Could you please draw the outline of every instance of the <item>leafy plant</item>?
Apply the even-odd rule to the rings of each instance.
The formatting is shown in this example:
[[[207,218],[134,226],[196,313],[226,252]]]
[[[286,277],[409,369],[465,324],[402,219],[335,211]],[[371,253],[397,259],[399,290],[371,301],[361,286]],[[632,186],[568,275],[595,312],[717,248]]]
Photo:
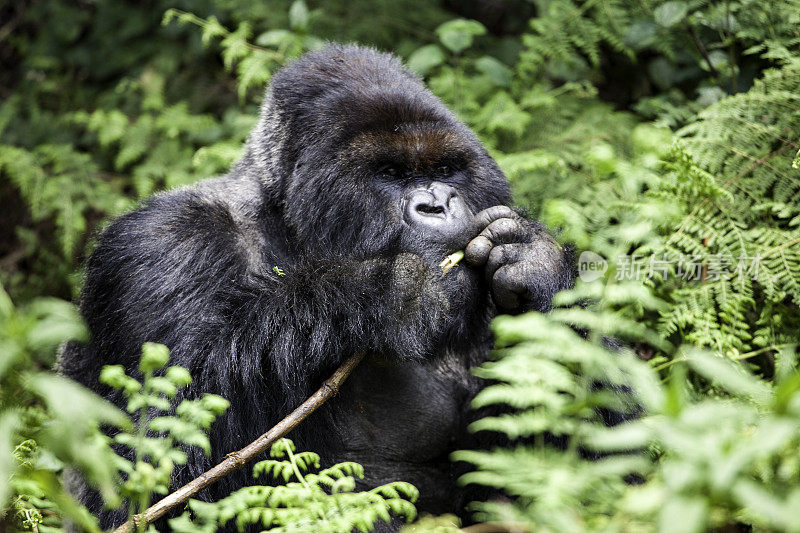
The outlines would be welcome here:
[[[200,447],[205,453],[210,454],[210,443],[205,432],[217,417],[228,408],[229,402],[220,396],[207,393],[195,400],[184,399],[175,407],[174,415],[166,414],[172,411],[171,401],[181,388],[191,383],[191,376],[185,368],[178,366],[165,367],[169,358],[169,351],[165,346],[153,343],[145,343],[142,348],[142,355],[139,368],[143,378],[141,382],[125,374],[123,367],[118,365],[105,366],[100,375],[100,381],[121,392],[128,399],[127,410],[137,422],[135,427],[115,435],[112,441],[132,451],[133,461],[118,457],[117,463],[120,471],[124,473],[124,480],[119,486],[119,493],[128,500],[129,518],[149,507],[153,493],[164,495],[169,492],[174,466],[187,463],[187,455],[180,445]],[[153,374],[163,369],[163,375],[159,376]]]
[[[253,469],[254,477],[267,475],[284,483],[276,486],[251,486],[240,489],[218,502],[210,503],[192,500],[188,504],[191,511],[169,521],[173,531],[186,533],[200,531],[211,532],[233,520],[240,530],[250,525],[258,525],[272,531],[321,532],[334,532],[347,533],[356,529],[363,532],[371,531],[376,521],[390,522],[395,515],[409,521],[417,515],[413,504],[419,493],[413,485],[403,482],[392,482],[369,490],[356,492],[356,478],[364,478],[363,466],[353,462],[339,463],[320,470],[320,457],[312,452],[295,452],[294,442],[283,437],[272,446],[269,459],[256,463]],[[315,473],[311,472],[312,467],[319,470]]]
[[[698,531],[744,524],[780,531],[797,531],[794,509],[800,493],[796,487],[800,473],[796,456],[800,435],[800,371],[796,368],[797,348],[785,349],[782,369],[773,388],[723,357],[684,347],[677,352],[696,374],[688,381],[685,367],[677,366],[665,385],[651,367],[626,351],[614,352],[597,342],[598,336],[581,337],[570,326],[577,323],[595,332],[641,333],[636,323],[618,324],[618,314],[598,309],[599,315],[564,309],[549,316],[535,314],[498,319],[494,326],[499,348],[496,360],[484,364],[478,374],[496,382],[476,396],[474,406],[501,405],[511,410],[508,414],[483,418],[472,424],[472,431],[496,431],[517,442],[516,446],[485,451],[457,451],[453,458],[475,464],[475,471],[465,475],[462,482],[491,486],[512,500],[472,503],[478,520],[530,524],[534,531],[606,531],[611,530]],[[603,425],[602,411],[630,412],[641,407],[639,418],[611,428]],[[713,385],[714,396],[703,396],[701,384]],[[615,293],[619,301],[634,299],[634,293]],[[581,291],[561,296],[562,303],[579,295]]]
[[[666,333],[681,332],[686,339],[697,344],[710,346],[733,357],[761,349],[772,350],[786,343],[795,342],[800,316],[797,311],[800,298],[800,211],[796,201],[800,192],[800,175],[791,166],[792,155],[799,143],[790,137],[800,124],[800,109],[797,91],[800,87],[800,70],[788,67],[769,72],[747,92],[721,100],[701,113],[698,120],[678,132],[680,141],[669,164],[674,171],[656,194],[671,199],[681,212],[679,226],[666,240],[663,253],[669,258],[692,257],[704,266],[700,282],[682,286],[668,285],[669,297],[677,303],[661,320]]]
[[[99,490],[111,505],[119,501],[114,485],[116,474],[114,454],[108,445],[108,439],[98,430],[101,424],[125,428],[131,425],[124,413],[76,383],[47,371],[52,364],[56,346],[67,339],[85,339],[87,333],[73,305],[51,298],[37,299],[20,308],[15,307],[7,294],[0,285],[0,423],[0,506],[0,519],[5,515],[19,527],[45,530],[48,524],[58,526],[62,516],[66,516],[87,531],[98,531],[96,519],[70,497],[61,485],[59,475],[65,464],[77,468],[93,486]]]

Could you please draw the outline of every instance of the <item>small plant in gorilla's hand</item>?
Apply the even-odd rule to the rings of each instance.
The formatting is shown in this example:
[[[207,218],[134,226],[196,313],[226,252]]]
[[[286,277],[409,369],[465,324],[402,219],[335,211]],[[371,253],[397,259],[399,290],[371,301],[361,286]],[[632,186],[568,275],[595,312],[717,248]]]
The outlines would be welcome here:
[[[240,531],[249,525],[259,525],[266,529],[279,528],[285,531],[347,533],[356,529],[363,532],[371,531],[379,519],[390,522],[393,515],[402,517],[408,522],[416,517],[415,502],[420,492],[411,484],[404,482],[391,482],[363,492],[355,492],[356,478],[364,478],[364,469],[359,463],[345,462],[311,473],[311,467],[319,469],[320,456],[309,451],[296,453],[294,444],[290,439],[282,438],[272,445],[270,453],[272,458],[255,464],[253,470],[254,477],[265,474],[284,481],[284,486],[251,486],[240,489],[213,504],[191,499],[188,505],[194,516],[194,521],[188,512],[169,521],[170,528],[177,533],[204,531],[212,532],[234,519]]]
[[[142,347],[142,353],[139,369],[143,376],[142,383],[127,375],[121,365],[104,366],[99,379],[108,386],[120,390],[128,400],[127,409],[137,422],[136,427],[129,431],[123,431],[114,436],[114,442],[132,449],[135,453],[133,462],[119,456],[118,467],[125,475],[125,480],[121,485],[119,493],[128,500],[128,512],[130,516],[149,507],[152,494],[168,494],[174,465],[187,463],[187,454],[179,445],[197,446],[206,453],[210,454],[210,444],[206,431],[215,419],[228,408],[230,402],[219,396],[208,393],[197,399],[180,401],[172,416],[153,416],[171,410],[171,403],[180,389],[190,384],[192,380],[188,370],[179,366],[169,366],[158,377],[154,373],[164,368],[169,358],[169,351],[166,346],[146,342]]]
[[[462,249],[447,256],[439,265],[442,269],[442,276],[444,276],[464,258],[465,254]]]

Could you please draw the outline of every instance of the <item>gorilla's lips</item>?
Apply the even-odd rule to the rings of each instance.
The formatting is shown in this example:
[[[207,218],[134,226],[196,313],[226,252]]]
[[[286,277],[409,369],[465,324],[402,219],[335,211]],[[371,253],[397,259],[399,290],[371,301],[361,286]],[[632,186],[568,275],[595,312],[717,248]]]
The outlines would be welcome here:
[[[433,182],[429,187],[416,189],[405,195],[400,202],[400,207],[404,222],[415,232],[421,235],[426,242],[440,245],[447,251],[462,250],[475,235],[475,223],[473,214],[463,199],[454,188],[439,182]]]

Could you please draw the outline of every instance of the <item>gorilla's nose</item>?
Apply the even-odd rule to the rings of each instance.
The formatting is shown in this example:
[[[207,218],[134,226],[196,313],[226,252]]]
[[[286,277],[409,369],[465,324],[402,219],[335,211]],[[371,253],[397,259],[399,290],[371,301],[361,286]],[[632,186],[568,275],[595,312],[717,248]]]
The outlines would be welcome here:
[[[454,199],[458,198],[458,194],[454,188],[439,182],[434,182],[426,189],[418,189],[412,192],[407,196],[405,214],[407,221],[429,218],[447,219],[453,213],[450,204]]]
[[[466,238],[468,242],[474,222],[473,214],[455,188],[440,182],[432,182],[428,187],[416,189],[407,193],[403,200],[403,217],[407,224],[433,241],[436,241],[457,246]]]

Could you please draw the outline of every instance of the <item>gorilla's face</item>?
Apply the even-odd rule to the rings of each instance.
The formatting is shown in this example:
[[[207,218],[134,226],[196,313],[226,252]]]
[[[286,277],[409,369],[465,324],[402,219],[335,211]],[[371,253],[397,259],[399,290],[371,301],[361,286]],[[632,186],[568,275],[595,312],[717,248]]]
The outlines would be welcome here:
[[[448,253],[463,247],[472,235],[470,213],[509,201],[510,191],[504,176],[475,135],[393,56],[362,48],[333,45],[324,51],[308,53],[273,76],[259,123],[250,138],[247,151],[238,168],[264,181],[268,194],[281,206],[283,219],[300,253],[320,255],[331,253],[356,256],[399,251]]]
[[[318,250],[339,253],[375,254],[385,250],[403,250],[441,258],[464,247],[475,235],[473,214],[487,207],[507,201],[508,190],[505,178],[472,133],[443,109],[429,108],[430,102],[409,102],[406,95],[384,95],[375,102],[360,102],[361,114],[354,110],[339,117],[358,117],[354,120],[343,120],[325,136],[318,137],[318,144],[302,150],[286,189],[286,207],[302,242],[313,243]],[[338,111],[355,107],[355,102],[341,102]],[[442,104],[430,97],[437,107]]]

